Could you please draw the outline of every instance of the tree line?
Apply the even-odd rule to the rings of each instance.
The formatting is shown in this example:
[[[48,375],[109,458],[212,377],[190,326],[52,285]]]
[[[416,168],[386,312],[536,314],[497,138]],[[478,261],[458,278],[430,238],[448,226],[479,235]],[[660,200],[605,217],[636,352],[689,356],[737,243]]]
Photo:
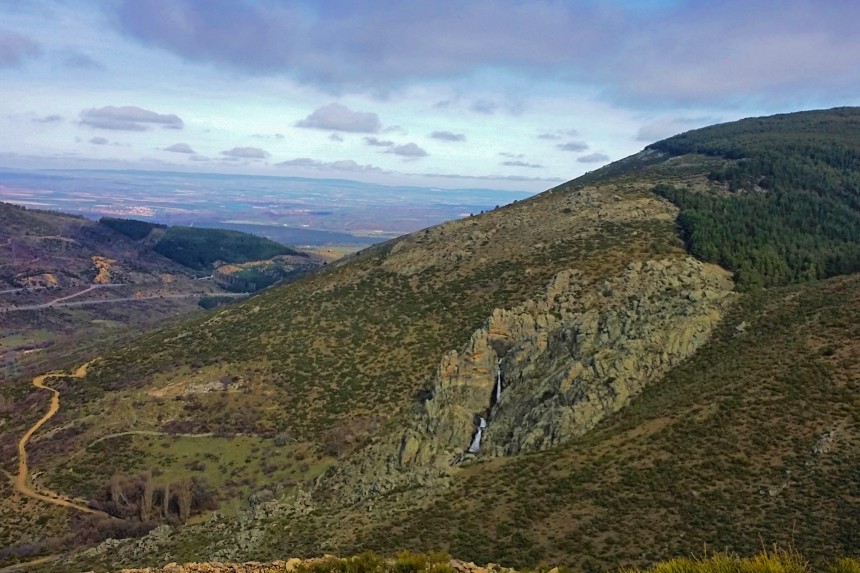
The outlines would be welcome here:
[[[734,271],[739,289],[775,286],[860,272],[860,111],[855,107],[746,120],[695,130],[648,146],[675,155],[694,153],[724,158],[724,167],[711,171],[709,179],[724,184],[725,193],[702,193],[664,183],[657,185],[653,191],[679,206],[678,227],[692,255]]]

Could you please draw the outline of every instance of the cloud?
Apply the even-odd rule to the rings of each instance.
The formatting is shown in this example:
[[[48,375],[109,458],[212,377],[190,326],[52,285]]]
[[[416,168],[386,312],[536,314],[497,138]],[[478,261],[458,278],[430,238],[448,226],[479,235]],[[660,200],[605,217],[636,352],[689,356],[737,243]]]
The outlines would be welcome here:
[[[25,60],[39,57],[42,53],[42,48],[37,42],[29,37],[7,30],[0,30],[0,68],[10,68],[19,67],[23,64]]]
[[[444,141],[455,142],[462,142],[466,140],[466,136],[463,134],[457,134],[447,131],[435,131],[430,134],[430,137],[436,139]]]
[[[577,161],[581,163],[604,163],[609,161],[609,156],[605,154],[601,153],[594,153],[577,158]]]
[[[235,147],[229,150],[222,151],[221,155],[225,156],[232,159],[266,159],[269,155],[265,150],[255,147]]]
[[[399,125],[391,125],[393,126],[388,126],[382,129],[382,133],[395,133],[401,135],[408,135],[408,130]]]
[[[109,140],[103,137],[96,136],[89,140],[90,143],[96,145],[105,145],[109,143]]]
[[[386,140],[381,140],[376,137],[370,136],[363,138],[365,143],[369,146],[382,147],[391,147],[395,145],[394,141]]]
[[[395,146],[389,149],[386,153],[391,153],[411,159],[417,159],[425,157],[429,155],[426,151],[413,142],[407,143],[407,144]]]
[[[103,65],[88,55],[74,50],[68,50],[62,58],[61,62],[64,67],[75,69],[88,70],[100,70],[105,69]]]
[[[596,87],[617,96],[653,102],[725,101],[726,97],[766,96],[797,97],[796,89],[812,95],[834,89],[850,96],[860,87],[856,64],[860,41],[854,25],[860,18],[860,3],[854,1],[766,0],[724,0],[720,2],[632,2],[602,3],[591,0],[477,1],[428,0],[394,3],[367,3],[258,0],[116,0],[105,4],[120,32],[151,47],[167,50],[187,60],[222,65],[253,74],[282,74],[335,91],[381,92],[414,80],[467,77],[487,69]]]
[[[478,100],[471,104],[470,108],[473,112],[489,115],[495,113],[499,106],[497,103],[485,100]]]
[[[328,139],[332,141],[339,142],[343,142],[344,140],[343,136],[340,135],[336,133],[333,133],[329,135]]]
[[[410,173],[407,175],[414,175],[433,178],[448,178],[453,179],[503,181],[528,182],[548,182],[555,183],[565,181],[561,178],[553,178],[533,177],[514,175],[474,175],[454,174],[432,173]]]
[[[270,134],[256,133],[249,136],[255,139],[265,140],[268,139],[276,139],[281,140],[285,138],[284,134],[278,133]]]
[[[188,144],[184,143],[177,143],[165,148],[164,147],[164,151],[187,154],[194,154],[195,152]]]
[[[572,151],[576,152],[583,151],[587,150],[589,148],[588,144],[582,141],[572,141],[565,143],[556,145],[556,149],[557,148],[564,151]]]
[[[198,162],[203,162],[210,161],[210,158],[206,157],[207,156],[196,155],[192,155],[188,157],[190,160]]]
[[[33,119],[34,122],[41,123],[55,123],[63,121],[62,116],[55,114]]]
[[[578,136],[579,134],[578,130],[574,129],[568,129],[564,130],[560,129],[549,132],[545,132],[538,135],[537,139],[554,141],[552,140],[560,140],[567,136],[572,137]]]
[[[183,120],[174,114],[161,114],[134,106],[117,107],[113,106],[100,107],[81,111],[80,116],[80,124],[99,129],[134,131],[146,131],[152,126],[159,126],[169,129],[181,129],[185,126]]]
[[[501,152],[497,155],[504,157],[506,157],[514,159],[521,159],[525,157],[525,155],[521,153],[520,154],[516,154],[508,152]]]
[[[307,168],[325,171],[358,172],[365,173],[369,172],[376,173],[388,173],[380,167],[369,165],[361,165],[353,160],[340,160],[329,162],[324,162],[308,158],[298,158],[277,163],[276,166],[283,167],[292,167]]]
[[[333,103],[317,109],[304,119],[294,123],[298,127],[360,133],[375,133],[380,130],[381,124],[377,114],[370,112],[354,112],[344,105],[337,103]]]
[[[544,166],[539,164],[535,164],[517,160],[512,160],[508,161],[500,162],[500,165],[505,166],[517,167],[536,168],[543,168]]]

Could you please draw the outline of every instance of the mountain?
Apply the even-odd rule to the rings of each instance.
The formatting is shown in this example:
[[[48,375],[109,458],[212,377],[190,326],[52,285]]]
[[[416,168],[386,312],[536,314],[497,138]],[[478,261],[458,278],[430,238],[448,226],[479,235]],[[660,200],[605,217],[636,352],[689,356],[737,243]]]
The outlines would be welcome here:
[[[860,551],[860,474],[855,463],[860,450],[860,274],[860,205],[860,109],[845,108],[752,119],[698,130],[653,144],[640,153],[524,201],[379,244],[310,275],[223,309],[171,325],[93,360],[83,378],[60,378],[51,386],[62,394],[62,408],[30,454],[39,487],[89,501],[90,508],[123,518],[122,524],[91,518],[70,536],[77,512],[15,497],[34,517],[3,515],[5,545],[18,546],[51,536],[34,554],[153,529],[143,538],[105,542],[51,568],[106,568],[177,561],[275,559],[290,555],[439,549],[468,560],[522,567],[548,561],[588,570],[649,563],[714,547],[749,554],[770,543],[791,544],[815,562]],[[1,393],[16,419],[0,428],[5,436],[20,435],[44,413],[44,398],[16,385]],[[16,452],[3,450],[3,464],[11,473]]]
[[[63,354],[77,352],[68,358],[75,361],[93,339],[115,341],[130,330],[136,332],[175,316],[217,305],[322,265],[320,258],[247,233],[217,229],[172,227],[125,219],[107,218],[95,221],[74,215],[31,209],[0,202],[0,313],[3,317],[3,327],[0,331],[0,358],[8,378],[23,370],[52,367]]]

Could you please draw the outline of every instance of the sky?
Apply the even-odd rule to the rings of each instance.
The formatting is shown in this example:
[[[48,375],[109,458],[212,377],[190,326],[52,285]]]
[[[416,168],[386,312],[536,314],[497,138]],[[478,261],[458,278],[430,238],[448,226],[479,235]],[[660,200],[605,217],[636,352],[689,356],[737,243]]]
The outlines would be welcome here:
[[[386,184],[540,191],[638,151],[651,142],[701,126],[753,116],[860,104],[860,3],[856,0],[526,0],[362,0],[0,0],[0,168],[88,168],[174,170],[350,179]]]

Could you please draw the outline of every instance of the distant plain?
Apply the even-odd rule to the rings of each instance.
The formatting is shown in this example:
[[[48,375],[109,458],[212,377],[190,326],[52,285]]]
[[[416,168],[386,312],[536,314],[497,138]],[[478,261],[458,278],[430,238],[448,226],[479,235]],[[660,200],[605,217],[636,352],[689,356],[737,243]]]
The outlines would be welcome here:
[[[367,245],[447,221],[474,214],[529,197],[532,193],[486,189],[449,189],[378,185],[348,180],[123,170],[59,170],[25,171],[0,169],[0,200],[32,208],[66,212],[97,219],[103,216],[130,218],[160,223],[225,228],[249,232],[284,243],[301,246]]]

